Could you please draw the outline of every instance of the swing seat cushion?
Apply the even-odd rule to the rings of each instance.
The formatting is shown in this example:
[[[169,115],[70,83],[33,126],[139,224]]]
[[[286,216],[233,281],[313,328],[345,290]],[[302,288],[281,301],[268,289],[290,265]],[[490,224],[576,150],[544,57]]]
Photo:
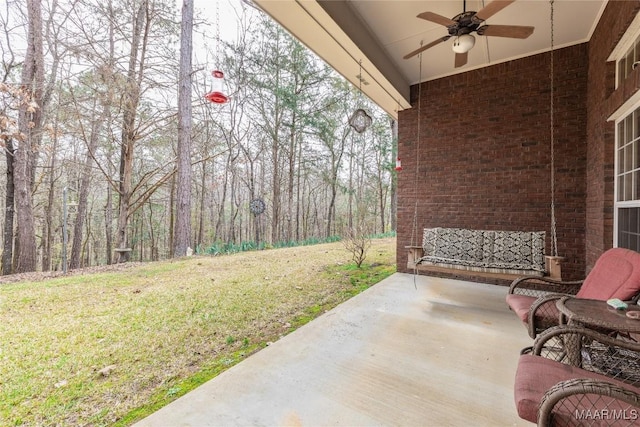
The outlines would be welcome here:
[[[545,232],[498,231],[435,227],[424,229],[423,238],[423,249],[424,253],[419,263],[431,265],[485,272],[511,274],[529,274],[541,276],[545,271],[544,252]]]

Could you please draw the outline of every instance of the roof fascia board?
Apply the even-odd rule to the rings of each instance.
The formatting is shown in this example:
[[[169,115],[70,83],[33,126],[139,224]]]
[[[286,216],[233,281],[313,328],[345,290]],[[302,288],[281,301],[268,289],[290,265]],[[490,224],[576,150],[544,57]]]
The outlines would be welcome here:
[[[318,0],[319,4],[348,36],[373,64],[405,99],[409,99],[410,85],[401,72],[394,66],[392,61],[377,39],[366,25],[353,10],[346,0]]]
[[[411,108],[409,101],[409,86],[406,82],[402,90],[398,90],[372,61],[321,6],[316,0],[254,0],[253,2],[295,37],[321,58],[356,87],[360,87],[363,93],[393,117],[397,119],[397,111],[404,109]],[[359,70],[361,61],[362,72]],[[362,74],[363,82],[359,81]]]

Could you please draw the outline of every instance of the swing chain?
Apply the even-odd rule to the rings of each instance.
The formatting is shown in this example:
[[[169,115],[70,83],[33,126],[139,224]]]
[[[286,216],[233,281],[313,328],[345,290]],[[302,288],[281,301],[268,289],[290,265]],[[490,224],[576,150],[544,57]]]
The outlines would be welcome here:
[[[418,118],[417,123],[417,136],[415,162],[416,160],[414,180],[414,191],[417,191],[414,195],[414,212],[410,243],[412,246],[416,245],[417,229],[417,223],[418,201],[417,189],[419,185],[419,168],[420,164],[419,160],[421,151],[420,149],[421,129],[421,107],[422,65],[422,52],[418,55],[419,61],[419,68],[418,91],[418,103],[417,114]],[[421,40],[421,48],[423,44]]]
[[[555,207],[555,173],[554,120],[554,0],[550,0],[550,21],[551,27],[550,36],[551,40],[550,61],[550,138],[551,182],[550,184],[551,190],[551,255],[557,257],[558,255],[556,226]]]
[[[419,63],[418,94],[417,123],[417,130],[415,163],[414,186],[414,208],[410,242],[411,246],[416,246],[416,239],[418,224],[417,225],[418,203],[418,197],[420,161],[421,122],[422,78],[422,60],[423,54],[422,52],[418,55]],[[417,291],[417,286],[416,277],[418,273],[418,260],[414,259],[413,274],[413,279],[414,287]],[[423,46],[423,40],[419,45]]]

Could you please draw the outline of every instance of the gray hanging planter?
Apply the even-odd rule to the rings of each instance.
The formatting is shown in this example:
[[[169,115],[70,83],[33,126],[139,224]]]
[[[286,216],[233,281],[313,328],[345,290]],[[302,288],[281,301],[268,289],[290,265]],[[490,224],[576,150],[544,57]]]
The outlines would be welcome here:
[[[349,121],[350,126],[355,129],[359,133],[364,132],[372,123],[372,118],[368,115],[366,111],[360,108],[354,112]]]

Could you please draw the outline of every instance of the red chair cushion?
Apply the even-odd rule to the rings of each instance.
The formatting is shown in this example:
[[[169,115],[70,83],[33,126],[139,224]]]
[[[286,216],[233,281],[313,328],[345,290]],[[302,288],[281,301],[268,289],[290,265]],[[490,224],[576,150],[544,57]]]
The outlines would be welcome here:
[[[536,424],[539,405],[543,396],[548,390],[559,382],[577,378],[597,379],[618,385],[624,388],[636,390],[634,387],[615,379],[558,362],[539,356],[525,354],[520,357],[516,373],[514,388],[514,396],[517,412],[520,417]],[[571,417],[576,414],[566,414]]]
[[[529,296],[514,294],[508,294],[506,297],[506,301],[508,305],[517,315],[524,323],[528,323],[528,317],[530,306],[535,302],[536,298]]]
[[[537,299],[536,297],[514,294],[507,294],[506,301],[508,305],[518,316],[525,324],[529,324],[529,312],[532,305]],[[556,305],[557,300],[551,300],[546,302],[537,309],[536,314],[536,320],[544,321],[545,325],[549,323],[555,324],[559,324],[559,312]]]
[[[611,248],[600,256],[594,267],[585,280],[576,296],[580,298],[603,300],[607,300],[611,298],[618,298],[622,300],[629,300],[640,292],[640,253],[622,248]]]

